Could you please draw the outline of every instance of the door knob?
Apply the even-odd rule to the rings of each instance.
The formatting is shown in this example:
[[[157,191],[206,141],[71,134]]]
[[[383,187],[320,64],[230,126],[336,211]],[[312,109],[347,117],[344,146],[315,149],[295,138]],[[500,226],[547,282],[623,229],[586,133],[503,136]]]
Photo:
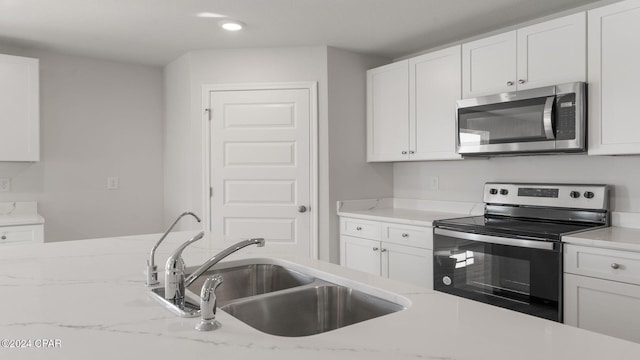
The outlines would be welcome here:
[[[306,206],[299,206],[298,208],[298,212],[300,213],[304,213],[308,210]]]

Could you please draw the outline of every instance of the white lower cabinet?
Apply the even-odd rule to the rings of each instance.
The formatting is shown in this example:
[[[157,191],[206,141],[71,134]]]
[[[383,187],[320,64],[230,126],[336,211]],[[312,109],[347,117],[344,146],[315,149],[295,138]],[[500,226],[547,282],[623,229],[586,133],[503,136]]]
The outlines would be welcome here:
[[[579,246],[568,244],[565,248],[564,301],[564,322],[569,325],[604,334],[640,343],[640,272],[638,266],[640,262],[640,253]]]
[[[40,225],[27,225],[5,226],[0,226],[0,245],[7,244],[32,243],[36,242],[40,243],[44,242],[43,229],[43,225],[39,224]]]
[[[342,266],[385,277],[426,287],[433,288],[432,238],[431,227],[423,227],[362,220],[342,217],[340,221],[341,225],[340,248],[340,262]],[[379,229],[379,233],[366,232],[365,229]],[[360,229],[354,233],[353,229]]]

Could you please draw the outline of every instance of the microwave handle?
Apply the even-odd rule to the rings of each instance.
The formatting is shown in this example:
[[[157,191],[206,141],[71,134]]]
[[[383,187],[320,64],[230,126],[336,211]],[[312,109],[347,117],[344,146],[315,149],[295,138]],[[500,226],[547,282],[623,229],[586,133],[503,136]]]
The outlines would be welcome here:
[[[553,131],[553,107],[555,100],[555,96],[551,96],[546,99],[544,108],[543,113],[543,123],[545,134],[547,139],[551,140],[555,139],[555,135]]]

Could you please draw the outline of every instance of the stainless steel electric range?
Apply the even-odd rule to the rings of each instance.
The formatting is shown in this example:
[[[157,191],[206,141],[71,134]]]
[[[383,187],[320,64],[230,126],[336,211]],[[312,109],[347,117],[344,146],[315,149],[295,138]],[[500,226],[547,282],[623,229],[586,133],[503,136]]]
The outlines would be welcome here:
[[[610,222],[609,201],[609,185],[512,183],[486,183],[484,189],[485,215],[434,221],[434,289],[444,292],[552,320],[562,322],[563,267],[562,236],[578,232],[608,226]]]

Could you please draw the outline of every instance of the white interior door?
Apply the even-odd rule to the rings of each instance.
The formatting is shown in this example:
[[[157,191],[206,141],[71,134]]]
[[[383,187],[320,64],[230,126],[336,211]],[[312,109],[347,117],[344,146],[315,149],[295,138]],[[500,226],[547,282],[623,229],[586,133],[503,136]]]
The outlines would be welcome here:
[[[211,189],[209,220],[211,240],[214,247],[227,246],[246,238],[263,237],[266,241],[265,250],[293,255],[317,257],[317,245],[315,240],[313,218],[315,214],[312,176],[315,172],[314,150],[315,94],[312,88],[277,88],[273,89],[246,89],[219,91],[210,91],[210,167],[209,182]]]

